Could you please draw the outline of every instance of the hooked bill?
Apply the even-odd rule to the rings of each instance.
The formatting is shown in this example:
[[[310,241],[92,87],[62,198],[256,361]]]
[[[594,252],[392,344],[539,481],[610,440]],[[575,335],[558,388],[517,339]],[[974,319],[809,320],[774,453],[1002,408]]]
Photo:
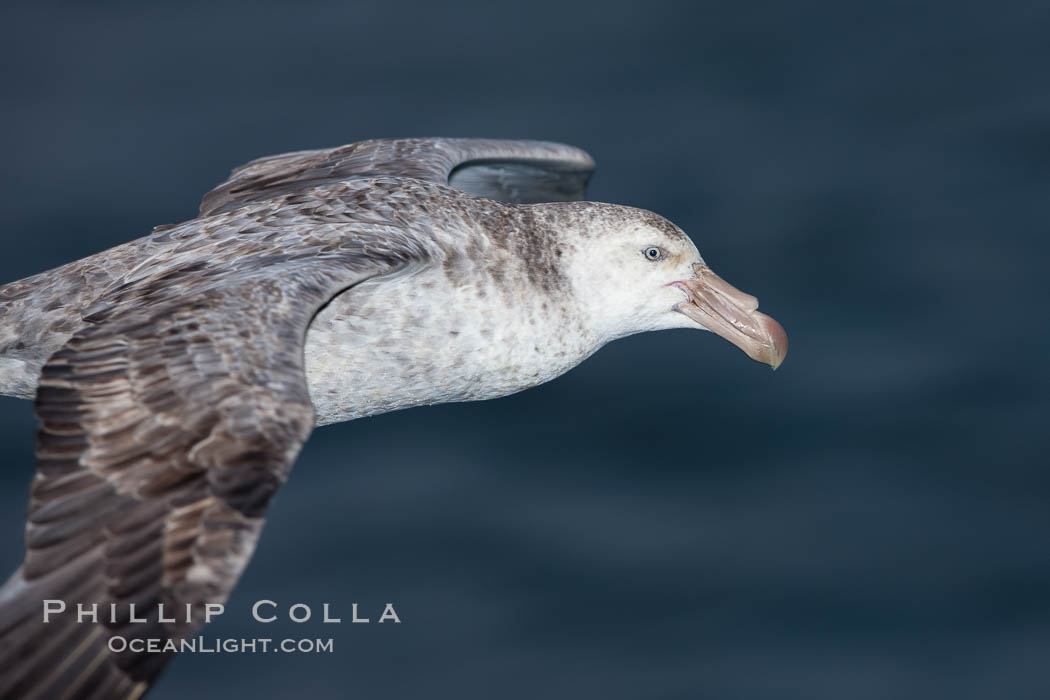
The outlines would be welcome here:
[[[694,278],[673,283],[689,295],[686,301],[676,305],[675,309],[740,348],[752,359],[770,365],[774,370],[783,362],[788,350],[787,336],[782,326],[772,318],[758,311],[758,299],[740,291],[721,278],[705,265],[697,263],[694,267]]]

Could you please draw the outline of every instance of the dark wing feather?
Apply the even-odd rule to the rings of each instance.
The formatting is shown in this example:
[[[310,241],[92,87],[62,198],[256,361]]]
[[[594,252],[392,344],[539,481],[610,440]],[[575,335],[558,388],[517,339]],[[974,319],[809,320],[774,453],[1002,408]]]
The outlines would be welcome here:
[[[511,203],[527,203],[582,200],[594,166],[594,160],[584,151],[567,145],[542,141],[428,138],[365,140],[333,149],[296,152],[257,159],[234,170],[231,177],[204,196],[199,215],[206,216],[232,210],[251,202],[317,185],[359,177],[385,175],[411,178],[452,186],[475,195]]]
[[[403,240],[342,234],[325,252],[297,259],[285,250],[239,256],[232,271],[210,273],[197,263],[144,276],[112,292],[88,321],[45,365],[35,403],[39,421],[37,464],[26,531],[27,554],[22,568],[0,589],[0,698],[106,698],[140,697],[168,659],[164,654],[109,651],[110,637],[177,639],[193,634],[199,624],[159,622],[156,605],[181,611],[192,604],[197,620],[204,603],[224,602],[253,552],[267,506],[314,424],[303,367],[302,344],[310,319],[333,295],[367,278],[422,260],[426,253],[407,236]],[[100,616],[108,617],[109,603],[116,603],[124,621],[75,624],[76,602],[99,603]],[[44,626],[41,612],[43,598],[66,600],[72,611]],[[148,612],[148,624],[126,622],[129,602]]]

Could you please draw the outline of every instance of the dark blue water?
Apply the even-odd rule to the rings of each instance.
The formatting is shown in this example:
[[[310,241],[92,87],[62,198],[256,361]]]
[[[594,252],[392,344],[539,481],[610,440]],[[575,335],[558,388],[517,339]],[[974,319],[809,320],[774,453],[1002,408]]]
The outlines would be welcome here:
[[[621,340],[550,385],[499,401],[412,410],[317,431],[276,501],[257,555],[220,621],[206,630],[213,636],[335,637],[334,655],[189,655],[175,661],[152,697],[471,698],[1050,698],[1050,474],[1047,259],[1050,254],[1050,40],[1046,3],[572,2],[515,5],[416,3],[97,4],[50,8],[7,3],[0,12],[0,279],[13,280],[145,234],[153,225],[190,218],[200,196],[237,164],[260,155],[391,135],[503,136],[561,140],[587,148],[600,163],[591,198],[650,208],[683,226],[719,274],[760,299],[791,336],[791,354],[775,375],[710,335],[678,330]],[[18,564],[26,488],[32,473],[31,405],[5,398],[0,401],[0,569]],[[257,599],[331,605],[345,624],[253,623],[246,608]],[[353,601],[374,619],[385,602],[395,602],[402,625],[348,624]]]

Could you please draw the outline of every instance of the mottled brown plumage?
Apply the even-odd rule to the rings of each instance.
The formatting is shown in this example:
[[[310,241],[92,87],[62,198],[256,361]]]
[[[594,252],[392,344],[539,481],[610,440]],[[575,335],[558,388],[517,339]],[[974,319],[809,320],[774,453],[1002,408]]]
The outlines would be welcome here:
[[[534,161],[538,177],[549,162],[578,179],[590,172],[589,158],[572,148],[542,144],[419,139],[367,142],[338,149],[261,159],[241,168],[203,200],[200,220],[159,228],[148,238],[0,289],[5,325],[19,334],[2,349],[10,373],[23,375],[3,389],[24,396],[36,385],[33,375],[45,358],[35,396],[38,420],[37,466],[27,524],[25,562],[0,593],[0,697],[127,697],[142,693],[167,659],[163,655],[112,653],[105,647],[106,636],[177,638],[192,633],[197,625],[157,623],[156,603],[172,608],[225,600],[254,549],[268,502],[285,478],[315,419],[304,375],[302,345],[310,320],[333,296],[365,280],[445,257],[450,241],[435,234],[443,219],[459,216],[445,184],[452,168],[474,158]],[[64,624],[57,620],[41,630],[42,598],[136,605],[152,612],[149,623]]]
[[[0,288],[0,393],[35,397],[39,427],[23,566],[0,589],[0,698],[124,698],[142,695],[169,658],[164,654],[109,651],[110,637],[180,639],[197,631],[204,604],[224,602],[253,553],[268,505],[314,425],[426,403],[490,398],[533,386],[561,374],[613,338],[645,330],[698,326],[677,308],[688,300],[675,286],[703,261],[676,226],[649,212],[579,200],[594,163],[582,151],[558,144],[450,139],[380,140],[261,159],[240,168],[203,199],[200,217],[71,264]],[[121,620],[79,625],[70,615],[43,626],[40,603],[44,598],[149,610],[147,624]],[[171,609],[195,609],[194,622],[161,622],[156,605]]]

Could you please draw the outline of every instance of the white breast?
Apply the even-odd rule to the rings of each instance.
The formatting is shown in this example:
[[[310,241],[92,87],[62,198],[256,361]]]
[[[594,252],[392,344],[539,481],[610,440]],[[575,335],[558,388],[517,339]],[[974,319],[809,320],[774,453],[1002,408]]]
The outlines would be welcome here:
[[[439,266],[366,282],[334,299],[314,320],[306,337],[305,356],[308,385],[320,425],[423,404],[486,399],[513,393],[553,379],[591,355],[601,344],[571,300],[553,298],[507,270],[498,283],[480,266],[468,270],[460,268],[452,276]]]

